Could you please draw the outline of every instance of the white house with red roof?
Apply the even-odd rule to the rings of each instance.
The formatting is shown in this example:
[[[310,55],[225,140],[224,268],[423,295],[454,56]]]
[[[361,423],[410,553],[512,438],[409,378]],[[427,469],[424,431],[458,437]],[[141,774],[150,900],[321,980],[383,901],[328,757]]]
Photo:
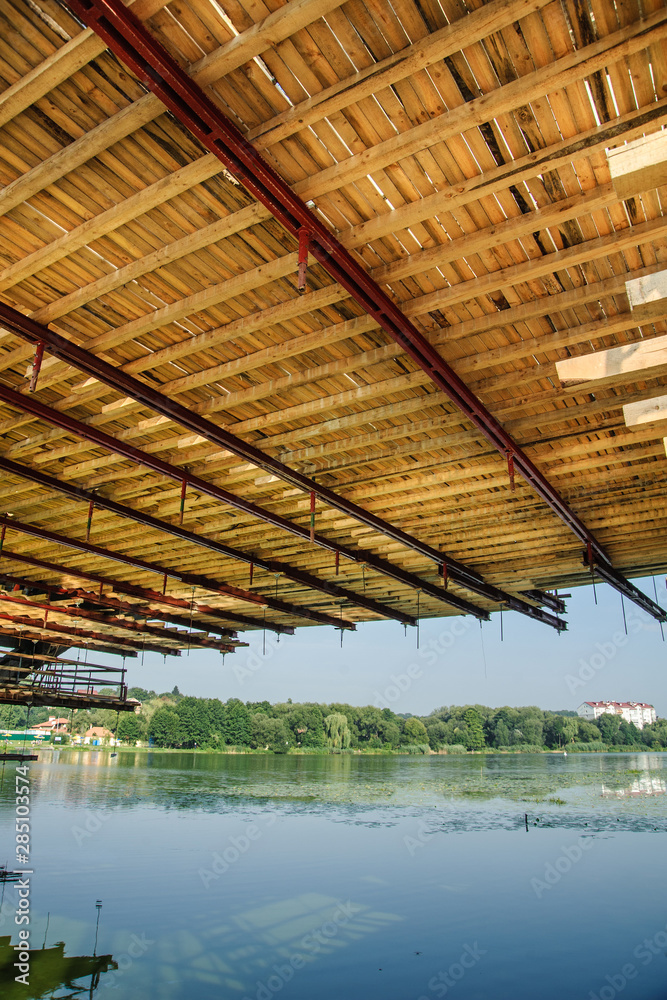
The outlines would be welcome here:
[[[69,724],[69,719],[50,716],[47,721],[34,725],[32,729],[48,732],[66,732]]]
[[[582,703],[577,710],[578,715],[588,721],[593,722],[603,714],[620,715],[627,723],[633,723],[640,730],[646,725],[656,721],[656,713],[654,707],[646,703],[605,701],[591,701]]]

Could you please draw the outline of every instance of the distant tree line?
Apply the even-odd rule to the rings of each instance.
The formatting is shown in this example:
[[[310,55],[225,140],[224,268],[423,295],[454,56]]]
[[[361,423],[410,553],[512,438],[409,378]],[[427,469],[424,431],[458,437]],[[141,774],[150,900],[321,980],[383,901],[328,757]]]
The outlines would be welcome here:
[[[129,744],[148,740],[157,747],[210,749],[236,747],[284,753],[295,747],[314,751],[366,749],[425,752],[457,747],[464,750],[504,749],[619,749],[658,750],[667,748],[667,721],[661,719],[641,730],[617,716],[604,714],[594,723],[582,719],[570,711],[547,711],[533,706],[492,708],[480,705],[441,707],[422,717],[371,706],[357,707],[342,703],[245,702],[232,697],[223,703],[219,699],[183,696],[177,687],[163,694],[137,687],[131,688],[128,695],[143,702],[139,713],[119,713],[107,710],[81,710],[71,713],[56,709],[32,710],[29,725],[53,715],[72,715],[72,732],[85,732],[91,725],[104,727]],[[25,725],[26,710],[15,706],[0,706],[0,727],[15,729]]]

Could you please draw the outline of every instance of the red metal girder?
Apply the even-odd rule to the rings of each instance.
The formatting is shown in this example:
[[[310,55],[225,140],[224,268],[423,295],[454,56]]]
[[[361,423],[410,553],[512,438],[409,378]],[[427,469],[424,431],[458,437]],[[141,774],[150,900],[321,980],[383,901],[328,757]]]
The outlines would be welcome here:
[[[73,628],[48,621],[22,617],[4,613],[0,613],[0,620],[7,621],[32,629],[39,629],[45,632],[89,639],[112,644],[104,649],[105,653],[113,650],[113,646],[122,647],[126,646],[130,649],[136,651],[150,651],[165,655],[180,655],[180,650],[154,643],[146,643],[142,641],[77,628]],[[27,637],[22,631],[21,636],[4,630],[3,634],[13,634],[18,639]],[[116,650],[114,655],[137,655],[123,652]],[[66,647],[70,648],[80,644],[67,642]],[[44,635],[39,635],[38,641],[44,641]]]
[[[197,632],[190,633],[178,630],[170,630],[147,624],[108,616],[80,608],[46,603],[22,598],[13,593],[5,594],[0,592],[0,602],[9,603],[28,608],[37,608],[48,613],[54,613],[98,623],[110,627],[169,640],[183,645],[200,646],[230,653],[235,649],[233,645],[206,638]],[[31,585],[27,580],[26,585]],[[4,574],[0,574],[1,580]]]
[[[13,519],[5,521],[8,530],[13,530],[82,551],[87,552],[134,567],[169,576],[186,583],[227,596],[237,597],[237,589],[197,575],[175,571],[103,548],[90,543],[71,538]],[[305,618],[317,616],[319,623],[340,627],[340,620],[331,616],[301,608],[273,598],[267,598],[252,594],[257,605],[270,607],[286,613],[299,614]],[[294,627],[263,622],[264,620],[236,614],[230,612],[229,617],[250,627],[261,628],[265,627],[272,631],[284,634],[293,634]],[[356,629],[354,623],[343,621],[343,628]],[[195,608],[208,607],[195,602]],[[163,598],[167,595],[160,595],[163,603],[170,603]],[[97,578],[99,582],[105,582],[105,578]],[[212,609],[208,609],[204,614],[211,613]],[[186,601],[182,606],[190,607]],[[216,614],[225,615],[222,610]],[[116,583],[109,578],[108,583]]]
[[[156,573],[162,576],[166,575],[180,581],[217,593],[261,606],[267,606],[284,613],[297,614],[301,611],[297,606],[213,580],[193,574],[179,571],[97,546],[90,542],[71,539],[23,523],[13,519],[5,522],[8,528],[14,527],[27,533],[32,533],[39,537],[120,562],[126,565]],[[0,396],[20,407],[25,397],[1,385]],[[340,623],[338,619],[305,609],[301,615],[306,618],[317,615],[324,624]],[[264,627],[262,620],[254,619],[245,619],[255,627]],[[354,623],[345,622],[343,627],[354,630]],[[42,410],[42,404],[35,409]]]
[[[538,494],[581,540],[592,544],[598,560],[610,562],[602,546],[551,484],[482,403],[367,272],[244,137],[236,127],[151,35],[147,29],[120,0],[67,0],[67,6],[102,38],[110,48],[193,134],[208,149],[218,158],[297,240],[302,229],[309,233],[309,251],[328,272],[415,361],[448,396],[502,455],[512,454],[515,467]]]
[[[66,649],[73,648],[88,650],[92,648],[95,652],[118,656],[136,658],[139,653],[135,650],[120,649],[114,646],[101,646],[90,647],[89,642],[77,642],[70,639],[65,642],[59,643],[55,640],[37,633],[28,632],[22,628],[20,635],[16,631],[0,627],[0,636],[12,639],[18,643],[23,640],[34,643],[45,641],[55,645],[59,645]],[[8,645],[7,641],[0,640],[0,645]]]
[[[661,622],[667,621],[667,613],[658,604],[628,581],[612,567],[595,563],[595,572],[613,588],[623,595],[628,596],[644,611]],[[590,565],[587,549],[583,554],[584,565]],[[628,585],[631,589],[631,593],[628,592]]]
[[[35,469],[23,466],[0,456],[0,469],[76,499],[88,503],[92,501],[100,508],[108,510],[138,523],[208,549],[222,555],[247,563],[251,568],[250,584],[252,584],[252,568],[261,568],[274,575],[280,575],[312,589],[365,608],[385,617],[392,618],[403,623],[415,625],[417,621],[410,615],[397,611],[386,605],[319,578],[287,563],[263,558],[189,531],[179,525],[174,525],[109,499],[98,493],[93,493],[68,482],[63,482]],[[335,551],[337,565],[340,551]]]
[[[32,340],[37,329],[50,353],[115,388],[122,382],[124,395],[132,396],[151,408],[186,426],[195,421],[201,435],[231,451],[236,450],[229,441],[230,435],[140,382],[4,304],[0,302],[0,322],[26,340]],[[47,406],[36,399],[0,385],[0,398],[21,410],[62,428],[180,482],[185,480],[197,490],[247,512],[257,518],[310,541],[310,530],[253,504],[111,436]],[[565,622],[483,581],[479,574],[415,539],[329,490],[318,486],[313,491],[336,499],[332,505],[397,540],[407,539],[408,546],[440,564],[446,558],[450,577],[462,586],[489,599],[500,603],[561,630],[566,628]],[[422,580],[368,551],[335,544],[316,534],[314,542],[355,561],[365,563],[380,572],[425,593],[459,610],[484,619],[489,618],[486,611],[450,592]],[[281,466],[288,474],[304,479],[300,474]]]
[[[165,612],[145,605],[131,604],[105,594],[63,587],[59,584],[33,580],[4,573],[0,571],[0,579],[52,595],[56,594],[95,603],[102,607],[114,608],[125,613],[136,614],[147,620],[160,619],[166,622],[190,629],[193,623],[186,617]],[[119,586],[111,578],[102,578],[32,557],[24,557],[5,548],[2,558],[48,569],[71,576],[94,580],[110,586],[118,593],[125,593],[153,603],[159,599],[161,603],[179,607],[189,611],[191,606],[186,601],[174,598],[165,600],[163,595],[137,588]],[[211,625],[207,622],[194,621],[195,626],[207,632],[212,632],[225,639],[233,640],[238,634],[225,627]],[[195,605],[194,610],[215,619],[215,610]]]

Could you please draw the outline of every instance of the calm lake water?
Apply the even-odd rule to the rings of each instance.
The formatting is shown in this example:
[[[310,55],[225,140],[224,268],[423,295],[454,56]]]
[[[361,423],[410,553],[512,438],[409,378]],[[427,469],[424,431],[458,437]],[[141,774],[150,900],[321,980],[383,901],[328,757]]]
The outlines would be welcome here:
[[[413,1000],[499,998],[662,1000],[667,997],[667,899],[664,892],[667,754],[473,757],[237,756],[123,752],[113,758],[103,752],[43,751],[30,768],[32,791],[31,986],[15,985],[9,941],[17,943],[15,886],[6,884],[0,914],[0,993],[3,998],[113,996],[127,1000],[273,1000]],[[7,764],[0,794],[0,862],[14,868],[14,764]]]

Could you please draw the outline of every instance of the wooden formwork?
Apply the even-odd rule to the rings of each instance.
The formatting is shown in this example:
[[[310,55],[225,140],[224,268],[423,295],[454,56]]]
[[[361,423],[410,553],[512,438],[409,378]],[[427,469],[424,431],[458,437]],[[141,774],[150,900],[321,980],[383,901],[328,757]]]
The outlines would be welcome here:
[[[616,192],[607,152],[662,130],[667,112],[667,8],[655,0],[419,0],[293,0],[285,4],[255,0],[136,0],[131,10],[377,282],[544,474],[626,577],[667,569],[664,423],[625,424],[622,407],[664,394],[667,362],[570,384],[558,377],[557,362],[665,335],[667,297],[646,316],[630,309],[625,282],[666,270],[665,187]],[[52,0],[0,0],[0,300],[206,419],[466,567],[509,596],[588,583],[581,542],[518,475],[511,484],[507,462],[381,326],[311,257],[305,294],[297,292],[298,242],[89,29]],[[0,457],[24,467],[25,475],[2,471],[0,512],[70,539],[87,539],[110,556],[23,534],[7,519],[3,573],[74,589],[84,586],[80,571],[160,594],[164,581],[139,561],[169,570],[164,593],[188,604],[193,629],[207,632],[199,604],[229,614],[230,628],[289,628],[339,618],[344,628],[357,621],[459,613],[447,593],[489,613],[503,604],[443,577],[435,560],[318,499],[312,521],[329,548],[310,541],[310,495],[49,354],[46,350],[34,394],[46,405],[307,530],[296,535],[212,497],[6,402],[0,405]],[[0,335],[0,383],[27,395],[35,348],[8,330]],[[36,471],[166,525],[135,524],[115,511],[85,501],[29,478]],[[229,594],[184,582],[187,573],[227,585]],[[410,584],[379,571],[370,554],[410,575]],[[197,541],[220,541],[250,558],[233,558]],[[64,567],[47,571],[19,561],[21,554]],[[113,552],[137,560],[137,567],[113,563]],[[167,532],[182,523],[188,538]],[[165,644],[182,649],[183,634]]]

